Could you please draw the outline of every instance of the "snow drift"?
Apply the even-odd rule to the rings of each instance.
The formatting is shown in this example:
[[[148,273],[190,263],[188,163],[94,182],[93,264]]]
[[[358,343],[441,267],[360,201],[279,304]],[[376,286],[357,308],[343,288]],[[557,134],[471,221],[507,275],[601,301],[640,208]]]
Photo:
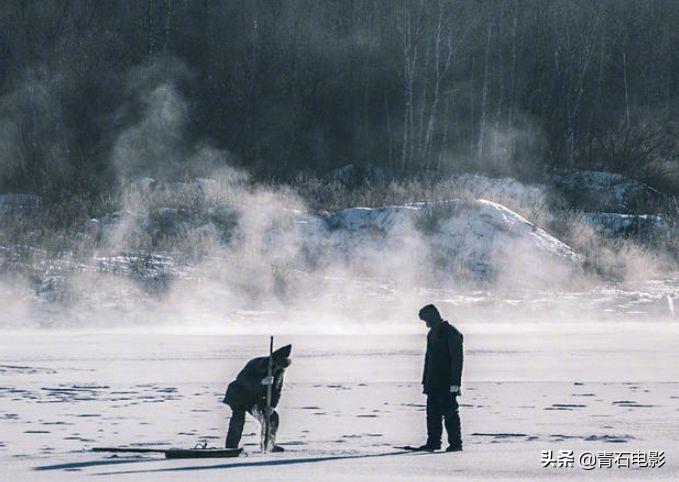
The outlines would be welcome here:
[[[586,221],[594,228],[594,230],[604,236],[611,237],[635,235],[650,240],[663,240],[676,234],[661,215],[639,215],[612,213],[600,213],[584,213]]]
[[[552,176],[552,184],[573,206],[585,211],[600,212],[626,213],[643,212],[662,199],[661,193],[642,182],[615,173],[600,171],[565,171]]]
[[[396,239],[418,236],[421,245],[428,249],[432,270],[442,269],[452,275],[460,275],[477,279],[494,279],[508,275],[516,281],[536,281],[552,278],[556,271],[563,275],[581,263],[581,257],[567,245],[504,206],[487,200],[468,201],[464,200],[450,200],[439,203],[419,203],[403,206],[391,206],[379,208],[351,208],[331,215],[324,221],[331,230],[341,233],[342,246],[352,252],[378,239],[391,243]]]

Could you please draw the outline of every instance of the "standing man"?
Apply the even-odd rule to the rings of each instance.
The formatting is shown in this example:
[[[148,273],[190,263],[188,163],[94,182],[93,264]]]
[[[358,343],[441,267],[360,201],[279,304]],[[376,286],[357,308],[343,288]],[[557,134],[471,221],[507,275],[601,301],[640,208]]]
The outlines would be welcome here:
[[[283,452],[284,448],[274,444],[279,422],[279,415],[274,409],[280,399],[285,371],[290,364],[291,345],[286,345],[273,352],[272,357],[273,364],[271,377],[268,376],[269,357],[260,357],[250,360],[237,376],[235,380],[228,385],[223,402],[231,407],[232,413],[225,444],[226,448],[238,448],[244,425],[246,412],[250,413],[262,426],[262,438],[265,431],[264,424],[267,414],[270,418],[270,429],[269,433],[273,452]],[[271,407],[267,406],[267,388],[270,384],[272,388]]]
[[[427,337],[427,346],[422,383],[424,392],[427,396],[426,410],[427,414],[427,429],[428,435],[426,444],[416,448],[416,450],[432,452],[441,448],[442,428],[442,419],[444,419],[449,445],[446,452],[458,452],[462,450],[460,419],[458,409],[457,396],[461,395],[461,377],[463,365],[463,336],[457,329],[441,318],[439,311],[432,303],[423,307],[419,312],[419,318],[424,321],[429,329]]]

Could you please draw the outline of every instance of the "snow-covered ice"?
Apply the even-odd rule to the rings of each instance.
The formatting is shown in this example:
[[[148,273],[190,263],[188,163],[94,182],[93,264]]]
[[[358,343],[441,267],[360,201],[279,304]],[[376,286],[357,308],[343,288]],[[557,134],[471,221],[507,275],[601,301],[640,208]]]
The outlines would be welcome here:
[[[0,340],[0,466],[3,480],[97,480],[277,480],[314,481],[381,480],[524,479],[559,477],[580,480],[586,477],[675,479],[679,473],[676,447],[679,443],[679,383],[676,378],[679,326],[673,323],[602,324],[585,326],[576,324],[515,325],[456,323],[465,334],[466,353],[461,410],[465,451],[461,454],[418,454],[398,452],[393,445],[423,443],[425,435],[424,400],[419,384],[425,329],[413,320],[413,335],[333,336],[278,335],[275,344],[293,343],[293,359],[279,410],[282,420],[279,439],[287,449],[286,454],[258,454],[258,428],[251,418],[246,424],[244,441],[248,457],[222,460],[165,460],[156,455],[119,456],[88,452],[91,447],[129,444],[164,447],[191,446],[202,440],[219,447],[227,425],[228,409],[220,403],[227,381],[236,374],[245,361],[266,351],[267,337],[179,333],[6,332]],[[541,450],[601,451],[665,450],[666,462],[662,468],[640,470],[620,469],[541,468]]]

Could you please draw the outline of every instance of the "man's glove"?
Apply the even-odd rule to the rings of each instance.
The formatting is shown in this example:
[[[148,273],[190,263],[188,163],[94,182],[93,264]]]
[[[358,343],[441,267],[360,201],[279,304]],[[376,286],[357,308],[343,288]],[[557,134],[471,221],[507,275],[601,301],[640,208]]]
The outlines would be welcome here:
[[[272,407],[265,407],[264,411],[263,412],[265,415],[266,416],[270,417],[273,414],[274,410]]]
[[[457,396],[461,396],[461,387],[458,385],[452,385],[450,388],[450,393],[452,394],[456,394]]]
[[[273,385],[274,379],[274,377],[272,376],[267,376],[261,380],[261,384],[266,386]]]

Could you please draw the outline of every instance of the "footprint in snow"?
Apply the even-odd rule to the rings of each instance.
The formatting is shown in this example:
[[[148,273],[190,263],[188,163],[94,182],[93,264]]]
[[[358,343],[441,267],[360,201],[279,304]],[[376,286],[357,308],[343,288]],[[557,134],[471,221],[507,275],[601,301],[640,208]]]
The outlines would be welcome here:
[[[633,401],[625,400],[621,400],[619,401],[615,401],[611,404],[616,405],[620,407],[641,408],[650,408],[655,407],[655,405],[645,404],[641,404],[637,402]]]
[[[554,439],[553,441],[563,441],[569,439],[581,438],[581,437],[573,435],[555,434],[548,435]]]
[[[589,441],[594,441],[612,443],[625,443],[631,440],[635,437],[628,435],[590,435],[582,440]]]

